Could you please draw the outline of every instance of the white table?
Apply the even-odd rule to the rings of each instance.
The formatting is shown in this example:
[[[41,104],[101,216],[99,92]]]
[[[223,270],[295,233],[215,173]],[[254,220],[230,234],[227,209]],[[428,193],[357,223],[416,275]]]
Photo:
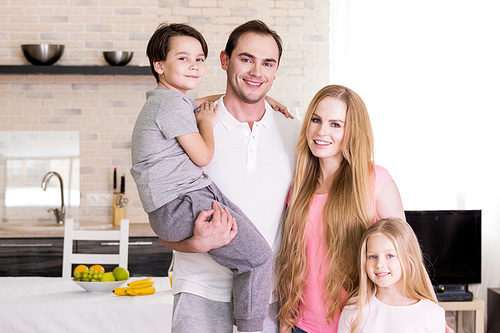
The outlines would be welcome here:
[[[34,332],[48,332],[52,333],[63,332],[109,332],[170,332],[173,300],[170,284],[168,277],[155,278],[156,294],[144,296],[118,296],[111,293],[89,293],[74,283],[71,279],[57,278],[27,277],[0,277],[0,333],[21,332],[25,333]]]

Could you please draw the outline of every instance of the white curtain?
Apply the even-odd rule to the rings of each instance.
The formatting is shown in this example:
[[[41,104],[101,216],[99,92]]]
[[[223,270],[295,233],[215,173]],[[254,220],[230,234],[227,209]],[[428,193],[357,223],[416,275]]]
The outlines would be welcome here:
[[[333,83],[343,84],[358,92],[367,105],[375,135],[375,161],[390,171],[399,186],[405,210],[456,209],[481,209],[483,214],[482,223],[482,283],[470,286],[475,296],[486,301],[487,288],[500,288],[500,148],[500,83],[500,1],[490,0],[461,1],[441,0],[407,1],[332,0],[332,50],[331,78]]]

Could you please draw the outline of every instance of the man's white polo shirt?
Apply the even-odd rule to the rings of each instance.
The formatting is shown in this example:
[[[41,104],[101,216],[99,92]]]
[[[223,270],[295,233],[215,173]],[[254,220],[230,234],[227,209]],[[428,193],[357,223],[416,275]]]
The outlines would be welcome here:
[[[259,230],[277,255],[281,240],[281,224],[286,197],[292,178],[295,165],[295,151],[301,124],[296,120],[287,119],[284,115],[275,111],[266,103],[266,112],[260,121],[254,122],[252,131],[247,123],[240,123],[226,110],[221,97],[215,104],[219,104],[219,120],[214,129],[215,143],[215,152],[213,160],[204,170],[227,197],[245,213]],[[174,284],[173,293],[186,292],[216,301],[229,302],[231,298],[232,281],[233,276],[231,271],[215,262],[208,254],[189,254],[176,252],[174,267]]]

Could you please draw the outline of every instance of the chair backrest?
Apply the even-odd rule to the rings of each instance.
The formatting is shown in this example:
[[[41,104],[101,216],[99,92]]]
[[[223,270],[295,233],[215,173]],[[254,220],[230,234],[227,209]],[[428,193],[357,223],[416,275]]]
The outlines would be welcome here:
[[[62,277],[71,277],[72,271],[72,264],[116,264],[126,269],[128,268],[128,250],[129,228],[129,219],[122,219],[120,225],[120,230],[84,230],[74,229],[74,224],[73,219],[68,218],[65,222],[65,227],[63,253],[63,268]],[[114,241],[119,241],[119,254],[74,253],[73,242],[75,240]]]

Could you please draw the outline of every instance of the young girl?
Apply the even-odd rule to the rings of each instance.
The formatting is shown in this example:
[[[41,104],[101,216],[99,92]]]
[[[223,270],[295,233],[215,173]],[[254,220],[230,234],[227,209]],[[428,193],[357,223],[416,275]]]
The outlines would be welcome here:
[[[346,301],[357,291],[359,274],[357,264],[360,243],[363,232],[378,219],[389,217],[405,218],[398,188],[387,170],[373,163],[373,136],[367,110],[361,98],[353,91],[341,85],[329,85],[320,90],[312,100],[306,113],[297,147],[297,164],[288,202],[287,216],[285,221],[281,248],[277,261],[277,287],[280,309],[280,332],[335,333],[342,308]]]
[[[352,304],[345,307],[340,318],[338,332],[361,332],[365,333],[376,332],[446,332],[445,311],[439,306],[430,280],[423,263],[422,253],[417,238],[409,224],[400,219],[382,219],[374,224],[364,233],[360,251],[360,285],[357,299],[354,297]]]

